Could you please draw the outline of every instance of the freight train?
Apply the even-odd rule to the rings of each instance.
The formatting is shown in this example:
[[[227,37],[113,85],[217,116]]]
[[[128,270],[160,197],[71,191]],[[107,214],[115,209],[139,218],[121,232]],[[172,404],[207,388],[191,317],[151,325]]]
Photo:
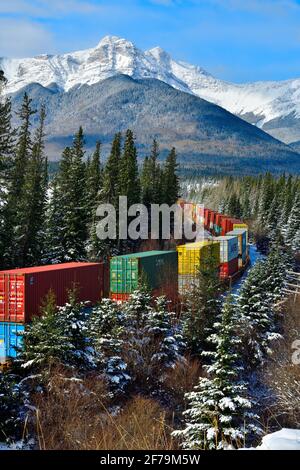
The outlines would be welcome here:
[[[165,295],[174,304],[188,292],[195,279],[199,267],[208,263],[219,270],[219,274],[222,279],[231,281],[245,269],[249,260],[248,253],[248,226],[241,221],[191,203],[179,201],[180,206],[184,205],[193,221],[204,223],[206,240],[199,242],[181,244],[171,251],[149,251],[112,257],[109,263],[91,263],[77,262],[0,271],[0,363],[5,364],[11,358],[17,357],[17,348],[22,347],[22,332],[25,324],[30,322],[33,317],[40,314],[40,306],[50,289],[55,294],[57,305],[61,306],[66,303],[69,290],[76,286],[79,301],[87,301],[94,305],[106,296],[121,303],[127,300],[132,292],[136,290],[141,281],[145,280],[154,297]]]

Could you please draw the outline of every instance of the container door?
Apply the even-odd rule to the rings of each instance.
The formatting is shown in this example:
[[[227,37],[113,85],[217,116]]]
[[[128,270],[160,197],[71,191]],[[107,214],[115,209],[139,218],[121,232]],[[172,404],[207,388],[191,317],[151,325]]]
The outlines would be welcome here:
[[[24,279],[23,275],[9,274],[2,274],[0,280],[0,321],[23,322],[24,320],[24,300],[25,294],[24,283]]]
[[[25,303],[24,300],[25,294],[24,283],[24,279],[23,275],[10,274],[6,276],[6,290],[9,294],[6,300],[6,311],[5,320],[15,322],[24,322],[24,307]]]

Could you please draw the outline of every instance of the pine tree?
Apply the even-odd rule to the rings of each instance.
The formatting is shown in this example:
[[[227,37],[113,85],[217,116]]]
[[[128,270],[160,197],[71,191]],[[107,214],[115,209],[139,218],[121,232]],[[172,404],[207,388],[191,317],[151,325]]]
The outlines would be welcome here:
[[[41,308],[41,317],[34,317],[32,323],[26,325],[24,336],[23,335],[24,344],[22,352],[19,357],[21,362],[22,367],[26,370],[41,371],[47,372],[47,368],[57,361],[62,363],[66,363],[72,345],[70,343],[67,335],[64,330],[64,325],[58,321],[58,317],[55,296],[52,290],[47,295],[44,303]]]
[[[94,368],[93,358],[91,354],[85,326],[86,320],[86,313],[84,309],[84,305],[76,302],[76,291],[72,290],[69,294],[69,301],[65,306],[57,308],[54,292],[50,291],[46,297],[45,301],[41,308],[41,317],[34,317],[31,324],[26,325],[24,336],[24,346],[20,355],[20,359],[22,368],[42,373],[47,376],[52,365],[58,363],[68,367],[84,368],[86,370]]]
[[[24,194],[20,206],[20,219],[18,227],[16,231],[16,239],[18,242],[15,251],[15,256],[16,264],[22,266],[31,265],[40,263],[44,249],[45,237],[44,229],[47,185],[47,160],[44,154],[44,132],[45,110],[42,106],[40,113],[40,123],[33,140],[32,149],[26,169],[24,185]]]
[[[178,166],[176,152],[175,148],[172,148],[167,158],[164,166],[162,178],[163,178],[163,201],[170,206],[174,204],[178,199],[180,192],[180,188],[179,179],[177,173]]]
[[[108,299],[103,299],[100,305],[94,308],[88,322],[88,334],[92,341],[92,345],[96,353],[95,360],[97,367],[107,380],[113,395],[118,395],[123,393],[131,379],[127,370],[127,366],[122,357],[122,351],[124,344],[122,337],[124,320],[124,316],[120,311],[116,303]]]
[[[112,204],[116,209],[118,206],[118,197],[120,193],[119,183],[120,177],[120,173],[121,145],[121,134],[117,133],[114,138],[112,145],[111,151],[109,156],[104,170],[103,181],[102,197],[102,201]]]
[[[4,255],[9,249],[11,241],[9,234],[5,231],[8,227],[7,212],[7,200],[9,191],[10,175],[14,154],[14,146],[15,132],[12,128],[11,123],[11,104],[10,99],[6,99],[2,102],[0,93],[0,267],[4,267]],[[11,230],[9,232],[11,235]]]
[[[21,415],[22,411],[22,397],[17,382],[16,377],[10,373],[0,373],[0,414],[1,418],[0,423],[0,441],[11,443],[21,438],[24,426]]]
[[[300,194],[299,191],[295,198],[294,202],[290,215],[288,219],[287,230],[286,241],[287,245],[291,247],[293,251],[298,252],[300,249],[300,247],[297,242],[297,238],[300,237],[298,233],[300,229]]]
[[[174,324],[172,322],[175,318],[175,313],[169,312],[168,307],[168,301],[164,295],[155,299],[154,307],[150,310],[147,320],[148,325],[147,330],[153,345],[159,345],[157,351],[155,351],[151,359],[151,362],[153,370],[152,375],[156,375],[160,382],[163,382],[165,375],[169,369],[173,368],[176,362],[183,361],[182,352],[184,348],[184,341],[180,329]]]
[[[96,143],[96,147],[91,159],[87,167],[87,174],[86,179],[87,185],[88,209],[89,217],[93,218],[97,205],[99,198],[99,193],[102,188],[102,177],[101,158],[100,153],[101,145],[99,141]]]
[[[271,206],[274,195],[274,191],[273,180],[271,173],[267,173],[264,177],[262,182],[260,198],[258,214],[258,219],[261,224],[265,224],[267,221],[270,206]]]
[[[61,198],[61,192],[59,189],[58,177],[55,177],[50,185],[50,197],[48,203],[46,215],[45,251],[44,252],[43,263],[48,264],[56,264],[64,261],[65,257],[65,250],[63,242],[64,231],[64,227],[62,223],[64,214],[63,207],[60,200]]]
[[[216,332],[210,337],[210,341],[215,345],[216,349],[210,353],[213,363],[205,367],[208,377],[201,377],[193,392],[187,393],[188,408],[184,413],[186,426],[184,430],[176,431],[173,434],[182,440],[182,446],[186,449],[227,449],[240,447],[253,434],[259,433],[259,428],[253,423],[256,417],[252,411],[253,404],[247,396],[247,385],[241,379],[242,368],[238,350],[240,339],[236,332],[239,319],[231,296],[228,296],[223,308],[221,320],[215,324]]]
[[[140,202],[140,184],[138,168],[137,161],[137,153],[134,141],[133,132],[129,128],[126,132],[123,154],[120,163],[119,182],[120,188],[119,190],[121,195],[127,196],[128,208],[132,205]]]
[[[141,177],[142,199],[142,203],[149,207],[151,203],[154,204],[158,204],[165,201],[161,201],[161,173],[160,166],[158,162],[159,152],[159,147],[157,142],[154,138],[152,146],[150,157],[146,157],[144,161]]]
[[[75,260],[83,260],[87,256],[85,251],[87,236],[88,202],[86,192],[85,175],[86,177],[85,166],[83,161],[84,153],[84,138],[82,129],[81,127],[75,136],[72,148],[67,147],[64,151],[60,162],[59,171],[55,180],[55,191],[52,195],[48,212],[50,219],[48,223],[47,237],[48,253],[55,252],[60,262]],[[59,210],[59,216],[54,214],[54,208]],[[60,236],[58,241],[57,232]],[[51,242],[51,236],[53,236],[53,240]]]
[[[276,318],[274,314],[274,304],[280,292],[282,281],[277,278],[276,273],[277,266],[273,265],[272,259],[258,261],[249,273],[242,285],[239,293],[238,302],[238,307],[241,313],[243,325],[242,331],[243,351],[245,364],[251,369],[264,362],[266,357],[271,351],[272,342],[279,338],[276,328]]]

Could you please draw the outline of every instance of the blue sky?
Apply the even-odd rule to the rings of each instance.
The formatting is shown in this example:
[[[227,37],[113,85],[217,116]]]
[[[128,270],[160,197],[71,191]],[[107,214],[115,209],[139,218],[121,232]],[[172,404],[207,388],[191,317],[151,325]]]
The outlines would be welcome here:
[[[85,0],[0,0],[0,56],[19,57],[31,56],[42,53],[61,53],[95,46],[103,36],[108,34],[124,37],[132,41],[142,50],[159,45],[176,58],[200,65],[217,77],[232,81],[241,82],[257,80],[276,80],[300,77],[300,0]]]

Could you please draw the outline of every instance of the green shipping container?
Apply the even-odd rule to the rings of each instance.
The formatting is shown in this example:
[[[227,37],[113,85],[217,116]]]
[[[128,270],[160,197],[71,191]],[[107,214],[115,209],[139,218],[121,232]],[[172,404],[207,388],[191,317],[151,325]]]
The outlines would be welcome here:
[[[177,251],[148,251],[145,252],[123,255],[111,258],[110,263],[110,291],[113,293],[130,293],[137,289],[140,282],[145,282],[151,290],[159,288],[171,282],[177,282]]]

